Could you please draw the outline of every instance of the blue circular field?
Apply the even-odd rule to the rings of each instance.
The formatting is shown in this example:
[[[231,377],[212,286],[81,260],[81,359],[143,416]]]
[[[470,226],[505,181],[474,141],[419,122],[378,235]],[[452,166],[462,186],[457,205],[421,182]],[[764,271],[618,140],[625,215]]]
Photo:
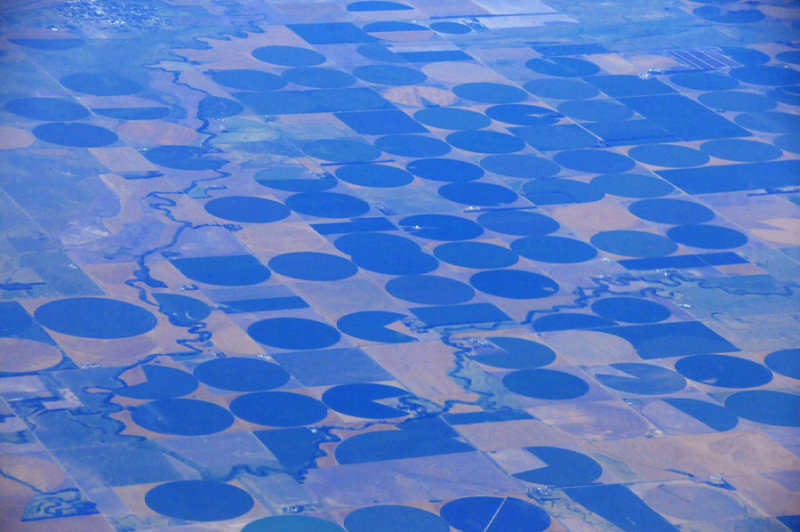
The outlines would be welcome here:
[[[279,76],[271,73],[257,70],[243,69],[230,69],[211,72],[211,78],[218,84],[234,89],[248,91],[270,91],[282,88],[286,85],[286,81]]]
[[[451,151],[450,145],[443,141],[429,136],[419,135],[404,134],[400,135],[390,135],[378,138],[375,142],[376,147],[385,152],[406,157],[437,157],[445,154]]]
[[[658,223],[669,224],[694,224],[703,223],[711,220],[716,216],[712,210],[700,204],[690,201],[668,198],[661,199],[648,199],[635,202],[628,206],[628,210],[639,218]]]
[[[776,137],[773,141],[774,145],[783,150],[793,153],[800,153],[800,134],[787,134]]]
[[[543,509],[529,502],[517,498],[485,497],[465,497],[450,502],[444,505],[440,512],[443,518],[453,527],[457,530],[465,532],[482,532],[496,529],[505,532],[534,532],[547,530],[551,523],[551,518]]]
[[[316,51],[306,48],[287,46],[265,46],[253,50],[252,56],[263,62],[282,66],[305,67],[315,66],[323,63],[327,60],[324,55]]]
[[[738,87],[739,83],[734,79],[728,76],[716,73],[704,72],[691,72],[672,75],[669,79],[673,84],[690,89],[708,91],[729,90]]]
[[[283,349],[302,350],[322,349],[338,342],[341,334],[334,328],[322,322],[300,318],[279,317],[277,318],[270,318],[255,322],[248,327],[247,332],[252,338],[263,344]]]
[[[470,286],[456,280],[445,277],[430,275],[413,275],[409,276],[398,277],[387,282],[385,288],[388,293],[399,299],[425,305],[452,305],[467,302],[474,296],[475,292]]]
[[[581,59],[569,57],[554,57],[549,59],[537,58],[529,60],[524,66],[535,72],[549,76],[570,77],[579,77],[590,76],[599,72],[599,69],[594,63]]]
[[[515,202],[519,196],[514,191],[509,188],[499,185],[489,183],[477,182],[458,182],[445,185],[439,188],[439,194],[443,197],[451,201],[462,204],[473,206],[495,206],[509,204]]]
[[[200,480],[182,480],[159,485],[149,490],[145,496],[145,502],[150,509],[160,514],[180,520],[205,522],[229,520],[245,514],[254,506],[254,500],[247,492],[235,486],[219,482]]]
[[[433,513],[413,507],[394,505],[381,505],[362,508],[350,513],[344,520],[345,529],[349,532],[375,532],[377,523],[380,523],[379,528],[381,532],[449,532],[449,526],[443,518]]]
[[[584,203],[599,201],[605,196],[602,189],[590,183],[569,179],[553,178],[555,179],[539,179],[526,182],[523,186],[523,190],[527,198],[533,203],[538,205]]]
[[[272,273],[252,255],[221,255],[223,256],[195,257],[172,259],[172,264],[180,270],[182,274],[191,279],[203,283],[225,286],[244,286],[257,284],[267,280]]]
[[[83,106],[75,102],[68,100],[56,98],[47,98],[33,97],[31,98],[23,98],[11,100],[4,105],[4,109],[16,115],[35,120],[46,121],[70,121],[84,118],[89,115],[89,111]]]
[[[760,364],[743,358],[726,355],[714,355],[709,354],[689,356],[678,360],[675,367],[680,374],[692,380],[712,386],[730,388],[747,388],[760,386],[772,381],[772,374],[769,369]]]
[[[293,195],[286,199],[286,205],[291,209],[305,215],[324,218],[351,218],[360,216],[368,212],[370,208],[369,204],[358,198],[345,194],[330,192],[309,192]]]
[[[336,386],[327,390],[322,396],[322,401],[329,407],[345,415],[369,419],[387,419],[407,416],[408,412],[377,402],[382,400],[407,396],[411,395],[407,390],[393,386],[373,383],[354,383]]]
[[[131,418],[138,425],[150,431],[162,434],[185,436],[196,436],[213,434],[224,430],[233,424],[234,418],[228,410],[216,404],[201,400],[177,398],[169,398],[152,401],[133,408],[131,412]]]
[[[36,138],[54,144],[72,147],[86,147],[86,148],[107,146],[117,142],[118,137],[112,130],[89,124],[70,122],[51,122],[34,127],[32,133]]]
[[[231,402],[230,409],[238,417],[249,422],[267,426],[280,427],[293,427],[310,425],[324,419],[327,415],[327,407],[321,402],[313,398],[298,393],[265,391],[245,394],[238,397]]]
[[[374,272],[392,275],[406,275],[426,273],[438,268],[438,261],[433,257],[423,252],[418,244],[409,239],[395,235],[380,233],[354,233],[337,238],[335,242],[337,249],[351,255],[353,261],[360,267]]]
[[[532,126],[556,124],[562,116],[554,110],[541,106],[526,104],[509,103],[505,104],[495,105],[486,109],[485,112],[491,119],[510,124]]]
[[[149,161],[157,165],[179,170],[195,171],[214,170],[225,165],[228,161],[222,158],[206,156],[213,151],[206,148],[184,145],[164,145],[147,149],[142,152],[143,156]]]
[[[755,66],[767,63],[770,61],[770,56],[760,51],[751,48],[743,47],[727,46],[721,48],[722,52],[732,58],[739,63],[746,66]],[[729,3],[736,0],[725,0],[725,2],[717,0],[705,0],[705,3]]]
[[[750,130],[771,133],[795,134],[800,132],[800,115],[794,113],[790,113],[779,111],[769,111],[765,112],[742,113],[735,118],[736,123]]]
[[[470,27],[466,25],[454,22],[445,21],[441,22],[436,22],[431,24],[430,28],[435,31],[441,33],[457,35],[469,33],[472,31]]]
[[[352,262],[344,258],[331,254],[315,252],[293,252],[274,256],[269,262],[269,267],[279,274],[292,278],[311,281],[335,281],[345,279],[356,274],[358,269]]]
[[[483,228],[478,224],[468,219],[452,215],[438,214],[421,214],[411,216],[401,219],[398,223],[406,232],[418,237],[432,240],[445,241],[469,240],[480,236],[483,232]]]
[[[635,162],[629,158],[623,155],[609,151],[595,150],[574,150],[560,152],[554,156],[555,162],[565,167],[582,172],[589,173],[600,173],[604,174],[626,172],[635,167]]]
[[[534,179],[550,177],[555,175],[560,171],[560,167],[555,163],[549,160],[530,154],[499,154],[497,155],[491,155],[482,159],[479,164],[487,171],[500,175],[511,177],[516,177],[530,179]]]
[[[153,314],[142,307],[118,300],[98,297],[78,297],[51,301],[39,307],[34,314],[37,321],[45,327],[58,333],[85,338],[108,339],[124,338],[144,334],[156,327],[158,321]]]
[[[707,154],[714,157],[726,160],[740,162],[757,162],[766,161],[778,158],[782,155],[781,150],[769,144],[743,139],[717,139],[706,142],[700,146],[700,149]]]
[[[621,197],[632,198],[652,198],[664,196],[670,194],[674,189],[669,183],[659,178],[643,175],[627,173],[617,173],[615,174],[607,174],[598,176],[592,179],[591,183],[605,192],[605,193]]]
[[[278,388],[289,381],[290,375],[281,367],[273,363],[258,359],[239,357],[228,357],[211,360],[203,363],[195,368],[193,373],[196,378],[207,385],[226,390],[245,391],[260,391]]]
[[[308,87],[329,89],[346,87],[356,83],[356,79],[346,72],[330,68],[312,67],[300,67],[284,71],[281,75],[288,82]]]
[[[425,125],[442,129],[455,130],[471,130],[483,128],[491,124],[491,119],[482,113],[477,112],[464,109],[454,108],[437,107],[420,110],[414,113],[414,118]]]
[[[759,66],[747,66],[730,70],[730,76],[740,81],[756,85],[767,86],[782,86],[795,85],[800,83],[800,72],[791,68],[786,68],[775,66],[757,65]]]
[[[763,112],[775,107],[777,103],[774,99],[767,96],[751,92],[737,91],[722,91],[718,92],[710,92],[702,94],[698,97],[698,101],[715,111],[722,112],[728,111],[749,112]]]
[[[558,284],[548,277],[538,274],[522,270],[506,269],[490,270],[477,273],[470,278],[470,284],[476,289],[488,294],[511,299],[535,299],[547,297],[555,294],[559,288]]]
[[[776,351],[767,355],[764,362],[771,370],[782,375],[795,379],[800,379],[800,348],[787,349]]]
[[[295,166],[289,166],[287,167],[274,167],[259,171],[253,177],[255,181],[264,186],[275,189],[292,192],[321,192],[334,188],[337,184],[337,179],[331,175],[326,173],[321,176],[303,177],[308,175],[306,168]]]
[[[353,69],[352,74],[359,79],[375,84],[395,86],[410,85],[416,85],[423,82],[428,78],[425,74],[418,70],[404,66],[375,64],[371,65],[360,66]]]
[[[535,261],[564,264],[585,262],[594,258],[597,254],[597,249],[581,241],[571,238],[555,236],[529,236],[513,241],[511,245],[512,250],[522,256]]]
[[[739,231],[725,227],[706,224],[689,224],[671,228],[667,232],[667,236],[674,241],[687,246],[705,249],[726,249],[739,247],[747,243],[748,239],[746,235]]]
[[[551,400],[564,400],[573,399],[586,394],[589,389],[588,384],[582,379],[571,374],[560,371],[547,369],[525,369],[509,373],[503,379],[503,385],[512,392],[532,398]]]
[[[337,322],[337,327],[344,333],[357,338],[373,342],[388,343],[405,343],[417,340],[413,337],[387,327],[407,317],[403,314],[384,311],[361,311],[342,316]]]
[[[441,261],[461,267],[479,269],[489,269],[506,268],[515,264],[518,260],[517,254],[504,247],[490,243],[478,242],[453,242],[440,245],[434,249],[434,255]]]
[[[356,52],[363,57],[371,60],[389,63],[405,63],[406,61],[399,55],[391,51],[386,47],[378,43],[369,43],[360,45],[356,48]]]
[[[686,388],[686,380],[679,374],[669,369],[654,365],[639,363],[615,363],[609,365],[616,373],[598,373],[593,377],[605,386],[621,392],[643,395],[664,395],[676,393]],[[624,375],[617,374],[622,372]]]
[[[344,529],[334,523],[319,518],[303,515],[276,515],[259,519],[250,523],[243,528],[241,532],[344,532]]]
[[[725,400],[725,406],[735,414],[751,421],[768,425],[792,427],[800,426],[800,395],[777,391],[765,390],[754,390],[734,393]]]
[[[505,352],[498,353],[479,354],[471,357],[474,361],[491,366],[509,369],[527,369],[545,366],[556,360],[556,353],[546,345],[522,338],[497,336],[485,338]]]
[[[453,133],[447,136],[447,140],[452,146],[469,152],[489,154],[500,154],[511,153],[525,149],[525,142],[514,136],[508,134],[484,130],[467,130]]]
[[[198,386],[198,380],[190,374],[179,369],[151,364],[145,364],[140,367],[146,378],[146,381],[113,389],[114,395],[138,399],[165,399],[179,397],[193,392]]]
[[[226,196],[208,201],[204,206],[205,210],[212,215],[230,221],[248,223],[268,223],[277,221],[287,218],[292,212],[284,205],[275,201],[263,198],[248,196]]]
[[[524,88],[529,92],[535,95],[543,98],[565,100],[575,100],[591,98],[599,94],[599,90],[593,86],[581,81],[565,79],[551,78],[539,79],[529,81],[524,84]]]
[[[662,321],[670,317],[671,313],[666,307],[656,302],[644,299],[631,297],[609,297],[594,302],[591,306],[592,311],[601,316],[617,321],[621,321],[629,323],[654,323]]]
[[[677,245],[671,240],[660,235],[642,231],[624,230],[613,230],[596,233],[591,239],[592,246],[612,254],[630,257],[639,257],[643,258],[669,255],[678,249]]]
[[[628,153],[629,156],[638,161],[646,164],[664,167],[690,167],[703,165],[710,160],[708,156],[701,151],[683,146],[664,144],[649,144],[632,148]]]
[[[400,187],[408,184],[412,182],[414,178],[409,172],[400,168],[392,166],[375,164],[362,164],[343,166],[336,170],[336,177],[344,181],[355,185],[376,188],[387,188]]]
[[[486,228],[499,233],[514,235],[545,235],[554,232],[559,229],[560,225],[556,220],[542,214],[520,210],[494,210],[481,214],[476,220]]]
[[[65,87],[76,92],[100,96],[116,96],[132,94],[142,91],[142,87],[134,81],[114,74],[104,73],[77,73],[70,74],[60,79],[60,83]]]
[[[406,166],[407,170],[413,174],[422,178],[435,181],[456,182],[472,181],[478,179],[484,175],[484,170],[478,166],[458,159],[435,158],[433,159],[419,159],[411,162]]]

